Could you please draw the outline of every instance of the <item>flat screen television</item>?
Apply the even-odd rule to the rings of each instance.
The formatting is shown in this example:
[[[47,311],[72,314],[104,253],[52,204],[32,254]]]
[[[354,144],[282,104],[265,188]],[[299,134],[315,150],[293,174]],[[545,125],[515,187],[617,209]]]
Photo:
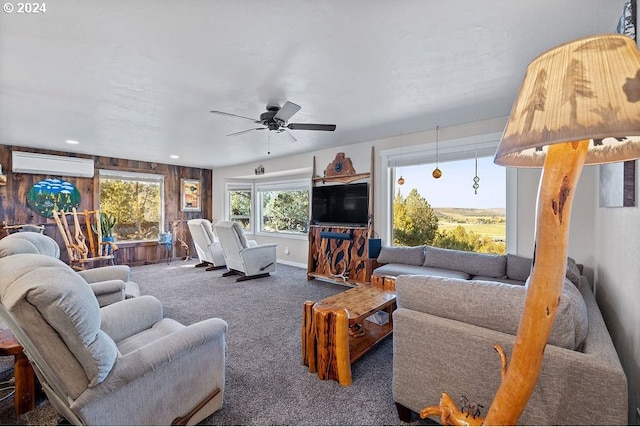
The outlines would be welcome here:
[[[368,212],[369,198],[368,183],[358,183],[354,184],[348,184],[317,186],[312,187],[312,207],[311,224],[317,225],[326,224],[361,226],[366,226],[368,223]]]

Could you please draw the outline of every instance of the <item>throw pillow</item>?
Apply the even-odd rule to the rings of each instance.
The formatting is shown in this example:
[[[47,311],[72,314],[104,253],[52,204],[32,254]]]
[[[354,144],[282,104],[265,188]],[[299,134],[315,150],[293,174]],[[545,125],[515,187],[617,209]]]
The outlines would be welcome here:
[[[516,255],[511,254],[507,254],[506,274],[509,279],[517,280],[522,281],[526,281],[530,274],[531,270],[532,263],[532,259]]]
[[[581,285],[581,274],[579,269],[574,259],[570,257],[567,258],[566,276],[578,289]]]
[[[382,264],[395,263],[420,266],[424,263],[424,246],[383,246],[377,259],[377,262]]]
[[[473,276],[482,276],[500,278],[502,279],[506,278],[506,266],[507,258],[503,255],[481,253],[439,248],[429,246],[425,246],[425,257],[423,265],[426,267],[431,267],[462,271]]]

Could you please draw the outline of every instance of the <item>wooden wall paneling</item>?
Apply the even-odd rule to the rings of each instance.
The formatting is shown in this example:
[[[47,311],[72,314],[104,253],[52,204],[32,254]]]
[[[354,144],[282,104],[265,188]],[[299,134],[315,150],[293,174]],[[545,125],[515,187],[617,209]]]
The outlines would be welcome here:
[[[10,224],[23,223],[45,224],[45,233],[55,239],[63,249],[64,244],[53,219],[48,219],[32,211],[26,204],[27,193],[34,183],[53,176],[29,174],[12,174],[11,156],[12,151],[18,151],[94,159],[96,174],[93,178],[65,177],[63,178],[76,186],[81,194],[80,210],[91,210],[99,208],[98,169],[103,169],[162,174],[165,178],[165,231],[172,231],[172,221],[196,218],[212,219],[212,170],[125,159],[96,156],[8,145],[0,145],[0,163],[7,178],[7,186],[0,186],[0,221],[5,220]],[[160,252],[157,242],[146,241],[131,243],[117,243],[120,249],[116,253],[116,263],[135,265],[157,262]],[[180,182],[181,178],[198,179],[202,182],[201,212],[180,212]],[[195,254],[192,240],[185,223],[179,227],[176,233],[190,248],[191,256]],[[184,256],[184,249],[174,248],[175,257]],[[66,253],[62,251],[61,259],[66,262]]]

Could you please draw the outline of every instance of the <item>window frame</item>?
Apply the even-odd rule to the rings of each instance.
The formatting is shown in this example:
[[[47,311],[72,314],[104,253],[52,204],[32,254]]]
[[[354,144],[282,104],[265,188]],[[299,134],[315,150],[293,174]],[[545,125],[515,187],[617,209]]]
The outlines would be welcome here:
[[[262,229],[263,225],[263,201],[261,192],[272,191],[286,191],[307,190],[309,199],[308,206],[307,221],[310,221],[311,211],[311,179],[295,179],[284,181],[275,181],[263,182],[255,184],[255,205],[256,235],[283,237],[294,239],[306,240],[308,237],[308,233],[293,233],[274,231],[265,231]]]
[[[255,226],[254,228],[255,198],[255,187],[254,183],[248,182],[227,182],[225,185],[225,209],[224,216],[226,221],[235,221],[230,212],[231,206],[231,191],[248,190],[251,199],[250,202],[250,211],[248,216],[249,222],[249,228],[244,229],[245,233],[254,234]]]
[[[161,233],[165,232],[164,226],[165,224],[165,175],[161,174],[153,174],[136,172],[124,170],[98,169],[98,186],[97,193],[98,207],[101,211],[100,184],[102,178],[109,179],[119,179],[125,181],[149,182],[158,183],[160,187],[159,191],[160,197],[160,211],[158,227],[158,232]],[[117,240],[117,242],[122,243],[153,242],[158,240],[157,235],[156,238],[124,240]]]
[[[384,241],[391,242],[393,234],[393,214],[394,186],[397,179],[396,172],[397,167],[436,162],[436,142],[435,138],[430,142],[416,145],[390,148],[380,152],[382,168],[382,192],[381,199],[386,200],[379,222],[382,227],[380,234]],[[478,157],[484,157],[489,153],[493,155],[498,146],[502,136],[502,132],[489,133],[438,141],[438,161],[442,163],[452,160],[460,160],[475,157],[477,149]],[[516,221],[511,221],[510,218],[517,218],[517,198],[515,194],[517,186],[517,169],[506,167],[506,243],[507,253],[515,253],[517,246],[517,226]]]

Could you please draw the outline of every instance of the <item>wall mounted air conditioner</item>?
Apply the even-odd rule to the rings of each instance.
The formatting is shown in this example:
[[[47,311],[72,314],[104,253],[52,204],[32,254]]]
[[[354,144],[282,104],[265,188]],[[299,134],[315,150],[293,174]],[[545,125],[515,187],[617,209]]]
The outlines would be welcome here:
[[[12,151],[12,173],[23,173],[62,176],[90,177],[94,177],[94,161],[90,159],[39,154],[35,153]]]

